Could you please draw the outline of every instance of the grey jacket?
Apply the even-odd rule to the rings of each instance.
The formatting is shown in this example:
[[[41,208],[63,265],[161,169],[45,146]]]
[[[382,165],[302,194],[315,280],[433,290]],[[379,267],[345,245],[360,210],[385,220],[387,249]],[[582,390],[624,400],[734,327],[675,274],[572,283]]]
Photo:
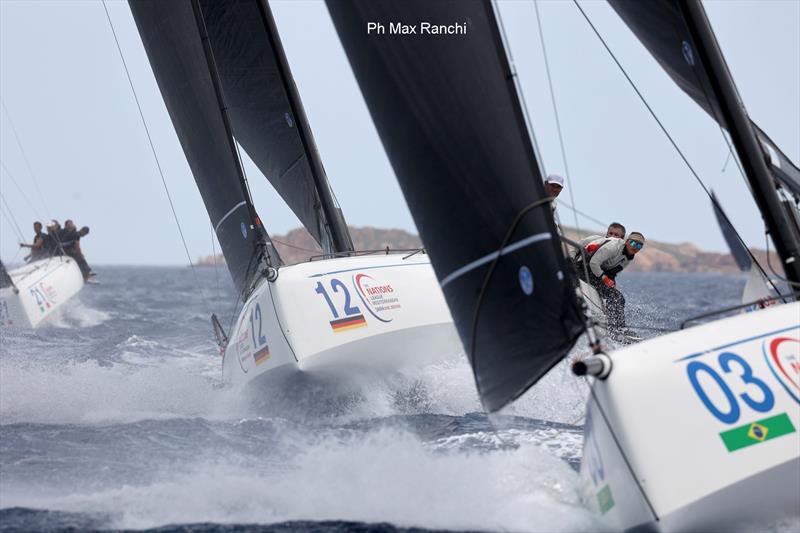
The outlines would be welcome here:
[[[633,260],[633,256],[629,259],[625,254],[625,240],[608,236],[607,242],[600,247],[594,254],[589,262],[589,268],[596,277],[602,277],[603,273],[611,272],[615,274],[626,267]]]

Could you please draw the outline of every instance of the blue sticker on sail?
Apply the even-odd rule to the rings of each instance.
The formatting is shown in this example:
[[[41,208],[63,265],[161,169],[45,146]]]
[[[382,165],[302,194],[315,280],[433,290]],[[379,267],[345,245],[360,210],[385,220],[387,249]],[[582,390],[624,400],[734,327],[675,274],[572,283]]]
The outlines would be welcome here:
[[[248,238],[247,237],[247,227],[245,223],[243,221],[240,226],[241,232],[243,236],[244,239]]]
[[[533,291],[534,287],[534,283],[532,274],[530,270],[527,266],[522,266],[519,270],[519,282],[523,292],[527,295],[531,295]]]
[[[293,127],[293,120],[291,116],[287,111],[284,116],[285,120],[289,127]]]
[[[695,66],[695,61],[693,51],[688,41],[683,41],[682,46],[682,51],[685,59],[690,66]]]

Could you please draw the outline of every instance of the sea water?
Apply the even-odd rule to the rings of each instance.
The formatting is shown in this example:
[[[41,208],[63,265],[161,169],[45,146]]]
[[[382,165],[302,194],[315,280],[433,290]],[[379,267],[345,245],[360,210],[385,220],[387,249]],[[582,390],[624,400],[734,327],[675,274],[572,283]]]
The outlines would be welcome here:
[[[0,332],[0,530],[24,530],[157,528],[198,531],[266,529],[274,531],[313,530],[319,531],[423,529],[541,531],[597,531],[603,527],[580,503],[578,480],[586,383],[570,374],[566,364],[559,365],[529,393],[498,416],[482,415],[470,369],[463,354],[407,373],[382,376],[348,376],[333,383],[299,386],[269,397],[256,408],[221,383],[221,359],[212,338],[209,314],[215,312],[228,324],[237,302],[226,272],[213,269],[100,267],[101,284],[89,286],[39,330]],[[636,323],[653,329],[677,327],[681,319],[738,302],[744,280],[740,275],[624,274],[621,285]],[[797,529],[800,520],[771,525],[776,532]],[[580,340],[576,353],[586,349]]]

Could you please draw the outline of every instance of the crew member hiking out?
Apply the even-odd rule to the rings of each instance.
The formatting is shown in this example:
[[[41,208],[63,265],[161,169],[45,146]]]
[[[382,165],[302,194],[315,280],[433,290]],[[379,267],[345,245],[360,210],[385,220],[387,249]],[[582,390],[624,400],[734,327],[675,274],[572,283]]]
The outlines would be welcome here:
[[[644,247],[645,237],[640,232],[632,232],[625,240],[612,237],[591,242],[585,248],[586,265],[584,268],[583,255],[579,257],[576,265],[579,276],[597,289],[605,304],[610,329],[619,331],[625,328],[625,298],[617,288],[615,278],[625,267],[633,261],[636,254]]]
[[[626,231],[625,226],[617,222],[612,222],[608,227],[605,237],[613,237],[621,239],[625,238]],[[604,237],[597,235],[590,235],[580,240],[580,245],[583,249],[589,244],[597,240],[603,240]]]
[[[38,221],[33,223],[33,228],[35,233],[32,244],[28,244],[20,243],[20,247],[30,248],[31,252],[25,259],[28,261],[35,261],[43,258],[47,256],[47,252],[45,248],[46,238],[46,234],[43,233],[42,228],[42,223]]]
[[[79,230],[71,219],[65,220],[64,229],[60,231],[59,236],[60,244],[66,255],[73,258],[78,265],[80,269],[85,281],[94,275],[83,254],[80,245],[80,239],[89,233],[89,228],[85,226]]]

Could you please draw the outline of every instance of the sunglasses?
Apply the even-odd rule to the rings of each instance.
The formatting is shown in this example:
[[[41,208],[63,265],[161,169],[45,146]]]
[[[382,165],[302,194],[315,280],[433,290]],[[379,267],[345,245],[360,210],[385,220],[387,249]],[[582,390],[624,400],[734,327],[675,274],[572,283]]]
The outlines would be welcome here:
[[[628,244],[632,247],[638,250],[640,250],[643,248],[644,244],[638,241],[632,239],[628,241]]]

